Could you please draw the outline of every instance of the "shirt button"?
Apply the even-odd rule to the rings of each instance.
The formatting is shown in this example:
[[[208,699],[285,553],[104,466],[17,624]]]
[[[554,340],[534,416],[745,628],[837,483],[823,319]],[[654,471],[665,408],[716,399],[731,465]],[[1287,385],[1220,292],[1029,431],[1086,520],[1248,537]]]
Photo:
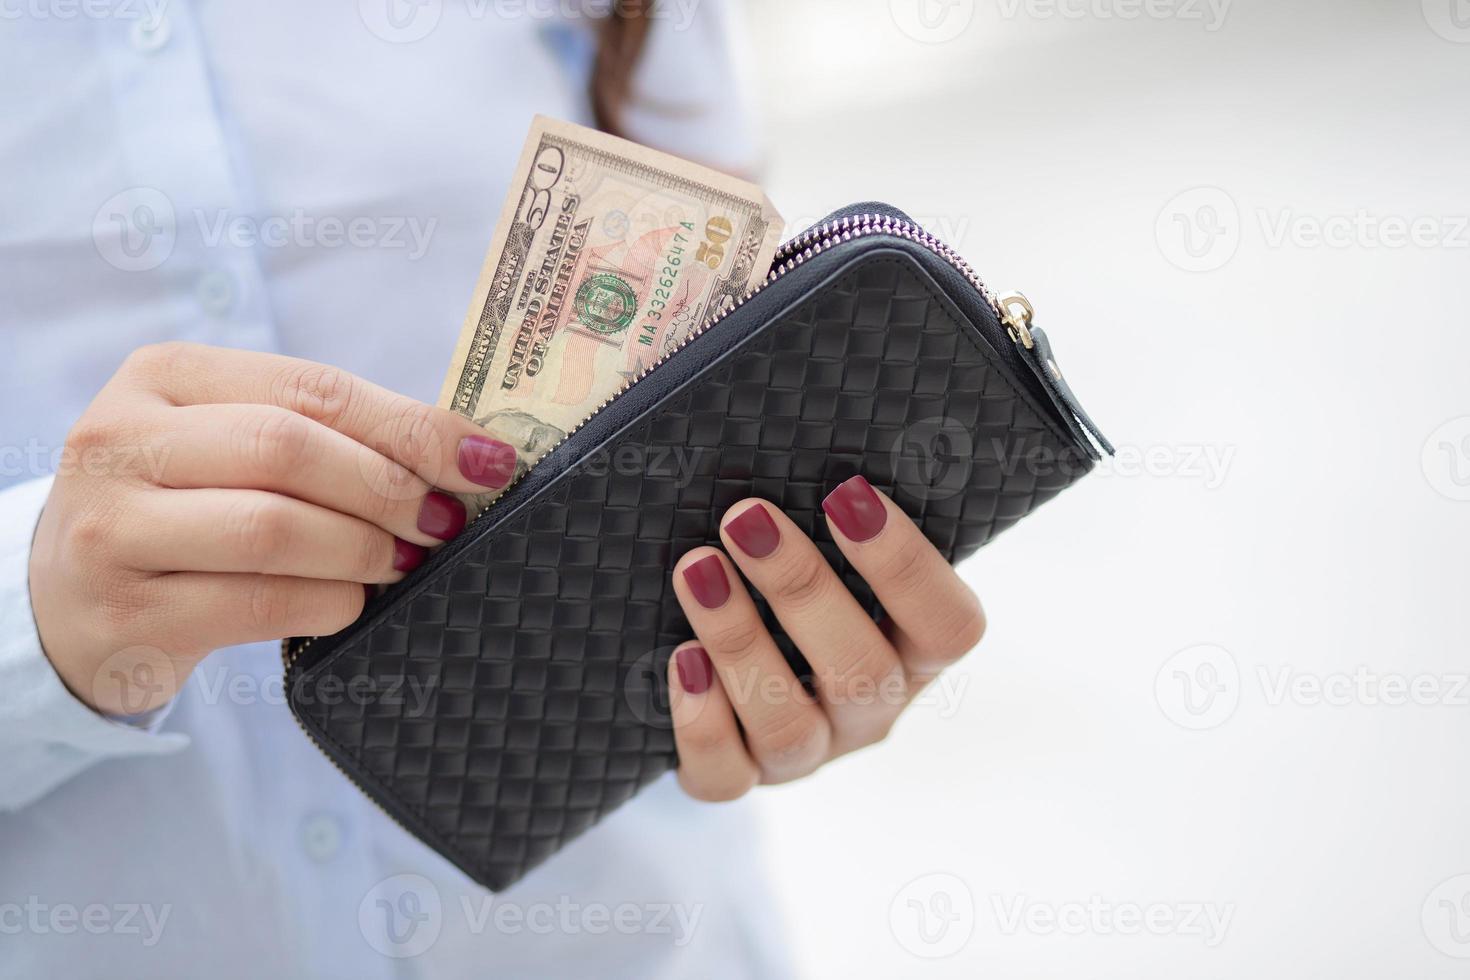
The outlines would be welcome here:
[[[171,25],[167,16],[161,15],[157,17],[140,17],[133,22],[129,37],[134,48],[141,53],[150,54],[159,50],[168,42],[171,32]]]
[[[217,269],[207,272],[198,279],[195,291],[197,300],[206,312],[218,316],[229,312],[235,302],[236,292],[234,279],[227,271]]]
[[[309,857],[317,863],[327,863],[340,851],[343,835],[343,829],[340,820],[332,814],[320,811],[309,816],[302,823],[301,832],[303,848]]]

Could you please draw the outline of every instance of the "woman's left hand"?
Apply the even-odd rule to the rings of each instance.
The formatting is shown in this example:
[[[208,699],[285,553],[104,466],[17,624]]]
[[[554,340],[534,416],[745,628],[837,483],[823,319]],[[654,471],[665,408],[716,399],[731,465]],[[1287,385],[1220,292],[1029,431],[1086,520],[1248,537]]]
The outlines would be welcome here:
[[[811,540],[770,503],[748,498],[727,510],[720,531],[727,553],[712,547],[697,548],[681,558],[674,571],[675,590],[698,640],[677,647],[670,661],[671,708],[680,760],[679,780],[690,796],[709,801],[736,799],[758,783],[780,783],[807,775],[832,758],[883,739],[900,713],[929,680],[980,642],[986,623],[979,601],[917,527],[891,500],[877,492],[860,476],[841,484],[823,503],[833,538],[855,570],[862,574],[886,610],[886,620],[877,624],[864,612]],[[740,578],[741,572],[765,599],[812,668],[816,697],[809,696],[783,658]]]

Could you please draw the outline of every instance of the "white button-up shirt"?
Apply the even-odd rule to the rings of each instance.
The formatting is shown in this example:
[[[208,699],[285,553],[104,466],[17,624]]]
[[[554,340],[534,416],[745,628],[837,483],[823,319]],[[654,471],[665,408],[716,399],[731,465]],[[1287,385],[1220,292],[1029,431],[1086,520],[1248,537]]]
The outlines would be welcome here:
[[[0,0],[0,359],[0,759],[0,976],[148,977],[653,976],[780,975],[780,936],[758,878],[758,850],[744,807],[696,805],[665,778],[506,893],[490,896],[380,813],[307,741],[285,708],[276,646],[222,650],[203,662],[161,722],[132,726],[100,718],[64,689],[41,650],[27,597],[26,552],[67,430],[131,349],[168,338],[286,353],[333,364],[425,401],[434,399],[531,115],[586,118],[584,90],[592,46],[585,15],[609,4],[486,0],[370,0],[318,4],[293,0]],[[734,169],[749,168],[751,147],[734,92],[723,4],[662,3],[638,82],[653,107],[630,117],[635,136]]]

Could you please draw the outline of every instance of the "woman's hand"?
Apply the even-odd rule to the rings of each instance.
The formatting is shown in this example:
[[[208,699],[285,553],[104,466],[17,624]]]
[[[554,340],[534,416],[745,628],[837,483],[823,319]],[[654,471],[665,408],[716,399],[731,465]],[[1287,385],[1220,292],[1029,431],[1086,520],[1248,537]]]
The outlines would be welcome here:
[[[720,530],[728,555],[712,547],[698,548],[681,558],[674,571],[675,590],[698,639],[676,649],[670,663],[672,709],[683,787],[696,798],[710,801],[736,799],[758,783],[779,783],[805,776],[832,758],[883,739],[902,710],[936,673],[981,642],[986,620],[976,597],[906,515],[859,476],[840,485],[822,504],[834,539],[853,567],[866,579],[888,614],[881,626],[867,616],[811,541],[771,504],[752,498],[727,510]],[[760,619],[739,572],[763,595],[812,668],[817,697],[807,695]]]
[[[214,649],[246,642],[336,632],[357,618],[365,601],[365,584],[395,582],[424,559],[426,547],[455,536],[467,521],[463,503],[433,487],[465,493],[504,486],[515,470],[515,451],[454,413],[399,396],[331,367],[280,356],[173,343],[138,349],[108,383],[69,433],[58,474],[37,528],[30,560],[30,594],[43,648],[74,694],[106,713],[134,714],[161,705],[174,695],[200,659]]]

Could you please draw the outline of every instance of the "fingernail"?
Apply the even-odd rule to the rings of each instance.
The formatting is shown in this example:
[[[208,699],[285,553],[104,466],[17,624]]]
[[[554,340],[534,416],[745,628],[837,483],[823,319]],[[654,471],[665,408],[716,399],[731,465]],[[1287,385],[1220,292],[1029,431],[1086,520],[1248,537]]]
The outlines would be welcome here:
[[[770,555],[779,544],[780,536],[778,527],[764,506],[756,503],[725,524],[724,528],[732,540],[750,557],[759,559]]]
[[[680,649],[675,656],[675,663],[681,689],[690,694],[701,694],[709,689],[713,674],[712,663],[706,651],[702,647],[694,646]]]
[[[719,555],[710,555],[687,566],[683,572],[686,583],[697,601],[706,608],[713,609],[723,605],[730,595],[730,586]]]
[[[442,540],[448,540],[458,534],[466,525],[467,515],[465,506],[459,499],[438,491],[432,491],[425,496],[418,518],[417,527],[423,533]]]
[[[427,548],[399,539],[395,539],[394,559],[393,566],[395,570],[402,572],[408,572],[419,566],[427,555]]]
[[[854,542],[862,542],[872,539],[882,530],[886,521],[887,512],[881,499],[865,478],[859,475],[844,482],[825,498],[822,504],[824,510],[843,535]]]
[[[458,450],[458,466],[464,477],[479,485],[498,489],[508,484],[515,473],[516,450],[507,443],[481,436],[468,436],[460,442]]]

